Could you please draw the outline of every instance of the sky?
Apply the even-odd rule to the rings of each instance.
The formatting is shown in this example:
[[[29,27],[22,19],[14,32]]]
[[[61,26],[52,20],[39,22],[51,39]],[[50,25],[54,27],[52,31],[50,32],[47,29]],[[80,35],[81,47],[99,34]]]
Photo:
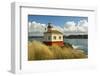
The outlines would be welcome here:
[[[88,34],[88,17],[76,16],[54,16],[40,15],[28,15],[29,30],[29,33],[32,35],[42,35],[40,34],[44,35],[42,34],[46,31],[45,28],[47,28],[47,24],[49,23],[53,23],[52,24],[54,28],[54,29],[58,30],[63,33],[65,34],[63,35],[70,35],[75,34],[73,35],[78,34]]]
[[[28,15],[28,22],[33,22],[34,21],[38,23],[45,24],[52,23],[54,25],[64,27],[62,26],[66,23],[64,22],[74,21],[77,25],[79,21],[82,20],[86,20],[88,23],[88,17],[84,17],[74,16],[55,16],[41,15]]]

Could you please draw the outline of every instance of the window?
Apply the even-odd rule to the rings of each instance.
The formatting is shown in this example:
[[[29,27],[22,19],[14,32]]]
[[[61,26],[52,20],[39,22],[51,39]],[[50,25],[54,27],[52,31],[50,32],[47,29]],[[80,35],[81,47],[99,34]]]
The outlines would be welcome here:
[[[59,36],[60,41],[61,40],[61,36]]]
[[[53,39],[56,40],[56,36],[54,36]]]
[[[51,40],[51,36],[48,36],[48,40]]]

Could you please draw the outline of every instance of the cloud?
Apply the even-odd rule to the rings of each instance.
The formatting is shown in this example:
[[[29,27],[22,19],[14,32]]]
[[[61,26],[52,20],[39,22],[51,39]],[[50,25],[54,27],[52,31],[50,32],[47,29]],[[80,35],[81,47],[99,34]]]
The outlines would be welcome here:
[[[65,34],[63,35],[70,35],[74,34],[72,35],[79,34],[87,34],[88,32],[88,22],[85,20],[81,20],[77,22],[77,23],[73,21],[67,21],[63,26],[63,27],[56,25],[52,25],[53,27],[53,29],[59,30],[61,32]],[[47,32],[47,25],[45,24],[38,23],[35,21],[31,22],[29,22],[29,35],[32,36],[41,36],[42,35],[43,37],[43,34],[46,30]]]
[[[73,34],[83,34],[81,33],[86,34],[88,33],[88,22],[85,20],[81,20],[79,21],[77,22],[79,23],[76,23],[73,21],[66,22],[64,26],[64,31],[66,35],[68,33]]]
[[[38,22],[33,21],[31,24],[29,21],[29,32],[44,32],[46,27],[46,24],[36,23]]]
[[[28,23],[29,27],[30,27],[32,23],[30,22]]]
[[[53,25],[53,29],[56,30],[61,31],[59,32],[64,32],[64,29],[59,26]]]
[[[86,32],[84,33],[88,32],[88,22],[85,20],[81,20],[77,23],[79,24],[77,25],[79,30],[82,32]]]
[[[79,26],[88,26],[88,24],[87,20],[80,20],[78,23]]]
[[[77,28],[76,27],[76,23],[73,21],[69,21],[71,22],[66,22],[64,26],[64,31],[73,32],[75,32]]]
[[[43,31],[44,33],[46,26],[47,28],[46,24],[36,23],[38,22],[32,21],[34,22],[29,22],[29,35],[35,36],[36,34],[36,36],[39,35],[43,35]]]

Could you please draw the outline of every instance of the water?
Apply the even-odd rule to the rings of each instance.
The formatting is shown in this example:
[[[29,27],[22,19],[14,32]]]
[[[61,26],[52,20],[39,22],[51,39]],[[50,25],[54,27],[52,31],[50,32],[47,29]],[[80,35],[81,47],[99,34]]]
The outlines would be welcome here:
[[[72,39],[64,38],[64,42],[66,43],[70,43],[71,45],[75,46],[80,49],[82,49],[87,55],[88,53],[88,39]],[[28,40],[33,40],[42,41],[44,39],[40,38],[31,38]]]
[[[84,51],[87,55],[88,51],[88,39],[68,39],[64,38],[64,42],[67,43],[69,43],[73,45],[78,47],[80,49],[84,50]]]

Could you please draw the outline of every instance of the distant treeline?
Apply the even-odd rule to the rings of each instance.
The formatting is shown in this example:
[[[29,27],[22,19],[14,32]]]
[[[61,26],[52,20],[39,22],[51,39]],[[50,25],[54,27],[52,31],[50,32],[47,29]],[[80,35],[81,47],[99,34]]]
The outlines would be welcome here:
[[[71,35],[67,36],[64,36],[64,38],[76,39],[88,39],[88,35]]]

